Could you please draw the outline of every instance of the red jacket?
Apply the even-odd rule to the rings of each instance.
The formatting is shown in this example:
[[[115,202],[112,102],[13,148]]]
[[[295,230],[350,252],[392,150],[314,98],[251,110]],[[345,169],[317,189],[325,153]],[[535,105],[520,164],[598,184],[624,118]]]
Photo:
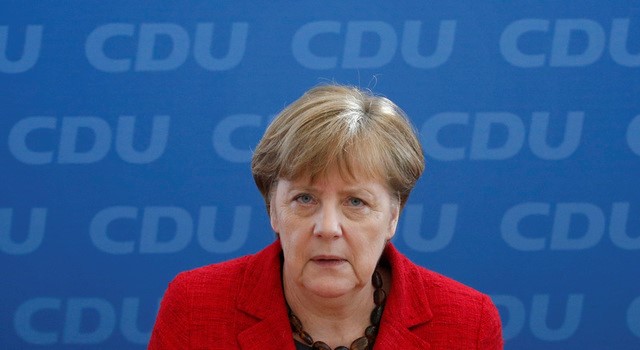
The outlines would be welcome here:
[[[289,325],[281,281],[280,243],[276,241],[259,253],[218,264],[214,264],[179,274],[170,284],[163,298],[148,348],[152,350],[197,349],[262,349],[295,349],[292,332]],[[449,350],[502,349],[503,344],[499,314],[489,297],[448,278],[415,265],[389,244],[383,255],[391,266],[391,286],[374,349],[444,349]]]

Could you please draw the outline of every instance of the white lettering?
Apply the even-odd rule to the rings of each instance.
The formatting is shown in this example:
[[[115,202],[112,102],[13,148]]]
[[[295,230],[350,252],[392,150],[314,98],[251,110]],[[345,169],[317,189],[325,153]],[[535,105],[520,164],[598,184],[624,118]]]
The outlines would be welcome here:
[[[188,33],[182,27],[175,24],[167,23],[147,23],[141,25],[140,28],[135,66],[135,71],[164,71],[176,69],[182,65],[186,60],[188,56],[190,48],[190,42]],[[171,49],[165,57],[159,59],[155,53],[156,43],[159,37],[164,37],[170,40],[171,44]]]
[[[478,113],[476,118],[471,140],[470,158],[482,160],[500,160],[513,157],[521,148],[525,139],[525,129],[522,120],[516,115],[509,113]],[[491,136],[497,126],[506,131],[506,137],[501,145],[490,147]]]
[[[605,219],[604,214],[597,206],[587,203],[559,203],[557,205],[552,228],[550,246],[551,250],[581,250],[591,248],[598,244],[605,232]],[[582,217],[587,220],[586,231],[577,238],[575,230],[571,230],[571,224],[575,217]],[[570,239],[570,235],[575,236]]]
[[[244,128],[259,128],[262,124],[262,117],[258,115],[248,114],[238,114],[229,116],[223,119],[214,129],[212,137],[213,146],[217,154],[222,158],[230,162],[239,163],[249,162],[252,156],[252,152],[248,143],[244,149],[234,146],[231,141],[233,133],[239,129]]]
[[[96,162],[104,158],[110,149],[111,143],[112,133],[108,123],[102,119],[95,117],[87,116],[89,117],[81,117],[63,118],[60,136],[60,145],[58,157],[59,164],[83,164]],[[83,151],[78,150],[78,137],[81,130],[90,131],[93,135],[93,139],[89,146],[89,148]],[[88,146],[83,143],[83,146]]]
[[[48,332],[36,329],[33,324],[32,320],[35,314],[42,312],[45,310],[54,310],[59,311],[61,308],[61,302],[59,299],[51,298],[35,298],[22,303],[18,308],[15,314],[14,321],[14,328],[18,336],[27,343],[38,345],[49,345],[57,343],[59,341],[59,337],[57,333],[52,331]]]
[[[12,222],[13,210],[10,208],[0,208],[0,252],[13,255],[22,255],[32,253],[41,246],[44,236],[47,212],[47,208],[31,208],[28,233],[22,242],[17,242],[12,239]]]
[[[124,161],[137,164],[150,163],[158,159],[164,152],[168,141],[170,116],[154,116],[153,118],[151,135],[148,148],[144,151],[137,151],[134,147],[134,137],[136,117],[132,116],[121,116],[118,121],[118,125],[115,144],[117,152]]]
[[[216,71],[229,70],[237,66],[241,61],[245,53],[246,44],[247,40],[249,27],[248,23],[233,23],[232,25],[229,49],[227,53],[222,58],[213,57],[211,53],[213,38],[214,23],[200,23],[197,27],[194,48],[194,57],[197,63],[202,67],[211,71]]]
[[[350,21],[347,25],[347,30],[345,40],[343,63],[343,68],[379,68],[389,63],[394,56],[397,45],[397,36],[392,26],[384,22],[376,21]],[[365,33],[376,34],[379,44],[376,53],[371,56],[365,57],[362,52],[364,37]]]
[[[627,43],[630,42],[629,35],[630,19],[614,19],[612,22],[612,26],[610,38],[610,55],[615,62],[623,66],[632,67],[636,67],[640,66],[640,53],[633,55],[627,51]],[[638,42],[637,38],[633,42]]]
[[[16,159],[26,164],[34,164],[32,165],[52,163],[53,157],[53,151],[34,151],[27,146],[27,139],[29,135],[36,130],[41,129],[47,129],[56,130],[56,119],[52,117],[28,117],[17,122],[10,131],[8,137],[8,145],[10,151]]]
[[[631,237],[628,232],[627,223],[629,220],[629,209],[630,203],[626,202],[613,203],[609,230],[612,243],[619,248],[630,250],[640,250],[640,235],[636,235],[636,237]]]
[[[454,204],[444,204],[440,210],[439,224],[434,237],[429,239],[423,237],[420,233],[433,230],[422,230],[422,220],[424,211],[422,205],[407,205],[404,210],[404,214],[402,236],[408,246],[417,251],[424,252],[433,252],[441,250],[447,247],[452,240],[455,231],[458,209],[458,205]]]
[[[525,236],[520,230],[520,224],[523,219],[530,216],[548,216],[550,211],[550,205],[543,203],[522,203],[511,208],[505,213],[502,220],[500,229],[503,240],[511,247],[517,250],[526,251],[539,251],[545,249],[545,238],[540,237],[534,238]]]
[[[468,113],[463,113],[450,112],[446,113],[439,113],[426,120],[421,129],[422,141],[426,153],[430,156],[436,159],[445,161],[460,160],[464,159],[465,155],[465,147],[445,147],[439,139],[440,131],[447,126],[452,125],[460,125],[467,126],[469,123],[469,117]]]
[[[134,25],[130,24],[116,23],[111,23],[99,27],[94,30],[88,35],[85,46],[85,54],[90,64],[95,68],[102,71],[111,73],[120,72],[125,72],[130,70],[132,65],[131,59],[127,58],[116,59],[107,56],[104,50],[105,42],[114,37],[124,36],[127,37],[133,37],[135,29]]]
[[[313,51],[313,44],[319,37],[329,35],[335,40],[344,40],[343,51],[341,66],[347,69],[360,69],[379,68],[390,63],[393,59],[399,46],[402,57],[408,65],[416,68],[425,69],[434,68],[445,63],[451,55],[455,36],[456,21],[441,21],[439,27],[439,32],[433,53],[429,56],[424,56],[420,52],[422,21],[405,21],[402,33],[402,40],[398,40],[398,35],[395,29],[389,23],[378,21],[348,21],[343,35],[342,30],[342,23],[335,21],[318,21],[305,24],[294,34],[292,41],[292,52],[295,59],[303,66],[310,69],[329,69],[336,68],[340,57],[339,53],[320,55]],[[376,38],[375,43],[370,42],[372,37]]]
[[[304,67],[310,69],[330,69],[336,67],[338,60],[337,56],[320,56],[312,52],[311,47],[311,43],[314,38],[322,34],[340,34],[341,26],[339,22],[333,21],[319,21],[308,23],[302,26],[294,35],[292,41],[292,52],[295,59]]]
[[[627,129],[626,136],[627,144],[633,153],[640,156],[640,115],[633,118]]]
[[[636,337],[640,338],[640,296],[634,299],[629,306],[626,317],[627,324],[629,329]]]
[[[583,250],[592,248],[601,242],[606,230],[606,217],[604,211],[596,205],[588,203],[558,203],[552,213],[550,203],[521,203],[507,210],[503,217],[500,229],[503,240],[512,248],[522,251],[541,251],[548,247],[551,250]],[[640,237],[632,237],[628,234],[627,225],[629,214],[629,202],[618,202],[612,204],[610,220],[608,230],[613,244],[621,249],[635,250],[640,249]],[[523,229],[529,227],[538,227],[541,222],[548,222],[551,227],[544,232],[527,232]]]
[[[202,207],[200,210],[197,233],[198,242],[202,248],[208,252],[222,254],[238,251],[247,242],[250,226],[250,220],[252,209],[250,206],[239,206],[234,209],[233,228],[231,233],[226,240],[217,239],[215,233],[215,226],[217,215],[217,207]]]
[[[492,295],[491,297],[493,302],[500,311],[500,313],[502,320],[502,331],[504,340],[509,340],[515,338],[524,328],[526,320],[526,312],[524,303],[516,297],[508,295]]]
[[[604,31],[600,25],[592,20],[580,19],[561,19],[556,22],[554,34],[552,40],[550,62],[550,67],[560,67],[583,66],[589,65],[597,61],[601,56],[604,50],[606,41]],[[581,52],[569,54],[570,44],[573,33],[581,33],[585,34],[587,41],[586,47]]]
[[[102,298],[93,297],[64,299],[45,297],[40,297],[28,300],[19,305],[13,319],[13,323],[16,334],[27,343],[37,345],[53,345],[59,343],[70,345],[86,345],[103,343],[111,337],[116,329],[116,323],[118,319],[116,315],[117,308],[110,302]],[[150,326],[148,331],[139,331],[140,311],[140,298],[127,297],[123,299],[120,320],[120,331],[126,340],[135,344],[147,344],[151,333]],[[60,319],[55,322],[58,328],[52,329],[50,324],[41,323],[45,319]],[[156,313],[160,301],[157,301],[152,314]]]
[[[132,24],[112,23],[98,27],[90,33],[85,44],[85,54],[90,64],[95,68],[102,71],[112,73],[133,71],[165,71],[174,70],[182,66],[187,60],[191,51],[191,39],[188,31],[178,24],[170,23],[146,23],[140,24],[138,34],[136,38],[136,26]],[[249,27],[247,23],[241,22],[232,24],[228,52],[219,58],[212,56],[212,48],[214,23],[199,23],[196,28],[193,43],[193,54],[195,61],[200,67],[212,71],[219,71],[232,69],[239,64],[244,56]],[[135,52],[124,58],[114,58],[108,56],[105,49],[107,41],[117,37],[123,37],[129,41],[133,41]],[[166,52],[162,51],[162,58],[158,49],[160,41],[170,43],[170,49]]]
[[[545,62],[545,54],[528,54],[520,51],[519,41],[523,35],[533,32],[541,32],[546,33],[549,28],[549,21],[538,19],[523,19],[511,23],[503,32],[500,39],[500,51],[503,57],[512,65],[525,68],[543,66]]]
[[[63,342],[67,344],[97,344],[103,342],[110,337],[115,328],[116,320],[115,310],[109,302],[103,299],[95,298],[70,298],[68,301],[63,332]],[[91,330],[87,330],[86,327],[82,327],[83,320],[88,313],[98,314],[99,323]]]
[[[513,157],[520,152],[524,145],[527,134],[526,126],[520,117],[511,113],[503,112],[478,112],[471,123],[469,114],[461,112],[443,112],[435,115],[427,119],[423,124],[421,130],[422,143],[428,156],[445,161],[463,160],[467,157],[474,160],[501,160]],[[530,129],[528,133],[528,144],[533,154],[543,160],[556,160],[568,158],[576,151],[580,143],[584,116],[584,112],[569,112],[565,126],[564,137],[558,142],[558,146],[551,146],[549,140],[549,121],[550,117],[548,112],[534,112],[532,115]],[[464,146],[465,141],[469,143],[468,147]]]
[[[39,58],[41,46],[43,27],[39,25],[28,25],[26,29],[24,44],[21,57],[15,60],[10,59],[9,56],[14,56],[9,54],[9,28],[6,26],[0,26],[0,56],[0,72],[13,74],[25,72],[34,67]]]
[[[89,231],[91,240],[95,247],[104,252],[114,254],[126,254],[133,253],[135,248],[135,243],[133,240],[127,241],[116,241],[109,237],[108,232],[108,227],[114,220],[131,219],[136,219],[138,215],[138,211],[137,208],[131,207],[122,207],[117,206],[104,209],[95,215],[91,222]]]
[[[251,219],[252,208],[248,206],[238,206],[234,208],[233,220],[224,220],[233,224],[230,235],[215,235],[215,228],[218,216],[218,207],[201,207],[195,219],[187,210],[177,207],[147,207],[142,210],[142,218],[139,217],[139,209],[132,207],[115,207],[104,208],[95,215],[90,224],[90,237],[94,246],[105,253],[116,254],[130,254],[135,252],[136,243],[139,241],[139,254],[163,254],[174,253],[184,250],[193,239],[195,233],[198,243],[204,250],[214,253],[231,253],[240,249],[247,242]],[[139,230],[139,235],[133,233],[131,239],[124,239],[123,222],[129,225],[125,231],[130,232],[135,232]],[[116,231],[111,227],[116,221],[120,221],[120,231]],[[226,240],[220,237],[227,236]]]
[[[564,137],[557,147],[550,147],[547,142],[549,126],[549,112],[539,112],[532,115],[531,127],[529,135],[529,144],[532,152],[541,159],[548,160],[554,160],[565,159],[571,156],[577,149],[580,143],[584,118],[584,112],[569,112],[567,116],[567,120],[565,128]]]
[[[405,22],[403,36],[403,40],[401,48],[402,55],[407,64],[415,68],[424,69],[429,69],[438,67],[445,63],[451,56],[453,49],[453,44],[455,39],[456,21],[448,20],[440,21],[439,33],[437,43],[434,52],[429,56],[424,56],[419,53],[420,41],[420,37],[422,22],[418,21],[409,21]]]
[[[95,117],[63,117],[61,123],[57,162],[61,164],[84,164],[97,162],[105,158],[112,146],[113,131],[109,124],[103,119]],[[135,164],[149,163],[158,159],[165,151],[168,140],[170,116],[153,116],[150,138],[147,149],[139,152],[135,147],[138,143],[134,141],[136,117],[132,116],[120,116],[115,132],[115,149],[118,156],[124,161]],[[42,130],[57,130],[57,119],[53,117],[28,117],[17,122],[10,131],[8,139],[9,150],[17,160],[27,164],[37,165],[54,163],[54,150],[35,150],[34,144],[42,143],[42,137],[37,137]],[[39,144],[40,149],[44,148]]]
[[[193,234],[193,222],[189,213],[184,209],[176,207],[147,207],[144,211],[142,222],[140,245],[140,253],[174,253],[183,250],[189,243]],[[173,223],[170,225],[176,229],[171,234],[172,238],[168,240],[164,239],[160,239],[160,220]]]
[[[557,329],[553,329],[548,326],[549,302],[549,295],[534,295],[532,304],[530,324],[532,333],[539,339],[546,341],[560,341],[570,338],[576,331],[580,324],[583,306],[584,295],[570,294],[568,298],[564,319],[561,325]]]
[[[560,19],[556,20],[551,30],[551,21],[542,19],[522,19],[509,24],[503,32],[500,38],[500,52],[506,61],[515,66],[525,68],[541,67],[547,64],[551,67],[580,67],[590,65],[598,61],[603,55],[607,46],[607,35],[602,25],[592,20],[586,19]],[[609,37],[609,53],[614,62],[627,67],[635,67],[640,66],[640,53],[631,54],[628,50],[630,20],[622,18],[612,19],[611,30]],[[550,41],[549,47],[535,53],[525,51],[531,39],[538,36]],[[580,43],[579,47],[576,43]]]
[[[561,341],[570,338],[577,330],[581,321],[584,297],[582,294],[574,294],[568,295],[564,316],[560,323],[560,317],[555,311],[550,313],[549,311],[559,309],[556,307],[551,308],[549,304],[550,294],[535,294],[532,298],[529,320],[530,329],[533,335],[537,338],[544,341]],[[520,334],[524,328],[526,323],[526,305],[518,297],[507,295],[493,295],[492,299],[496,306],[500,311],[502,322],[503,336],[506,341],[514,338]],[[556,329],[551,328],[548,324],[561,324]]]
[[[130,298],[124,298],[123,302],[120,326],[120,331],[126,339],[132,343],[142,345],[148,343],[151,333],[151,329],[143,332],[138,329],[139,316],[140,302],[139,298]]]

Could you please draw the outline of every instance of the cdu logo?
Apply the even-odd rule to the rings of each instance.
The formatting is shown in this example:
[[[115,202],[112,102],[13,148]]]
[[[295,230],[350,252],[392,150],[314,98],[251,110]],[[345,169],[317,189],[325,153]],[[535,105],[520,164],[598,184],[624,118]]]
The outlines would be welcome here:
[[[453,50],[456,27],[456,21],[446,20],[439,23],[434,40],[430,34],[426,40],[422,21],[405,21],[400,32],[388,23],[380,21],[349,21],[345,24],[337,21],[319,21],[307,23],[297,30],[292,39],[292,53],[297,62],[305,68],[321,70],[339,67],[347,69],[356,69],[379,68],[390,63],[399,49],[401,57],[406,64],[414,68],[423,69],[437,68],[447,62]],[[341,46],[338,50],[330,52],[318,46],[317,42],[326,37],[338,40]],[[420,48],[425,46],[434,47],[433,51],[429,53],[421,52]]]
[[[612,19],[610,33],[606,32],[602,25],[592,20],[586,19],[560,19],[553,21],[542,19],[524,19],[516,21],[507,26],[500,37],[500,52],[506,61],[516,67],[529,68],[546,66],[555,67],[581,67],[593,64],[601,58],[607,49],[612,60],[621,66],[630,67],[640,67],[640,53],[629,53],[628,44],[632,42],[637,42],[639,38],[629,38],[630,19],[626,18]],[[542,48],[537,47],[534,43],[541,38],[545,44]]]
[[[60,118],[41,116],[28,117],[19,121],[13,126],[8,135],[9,151],[21,163],[36,165],[56,163],[63,164],[85,164],[97,162],[105,158],[114,144],[116,153],[122,160],[128,163],[139,164],[151,163],[161,157],[165,150],[168,140],[170,116],[153,116],[152,123],[147,149],[139,150],[133,146],[139,144],[135,139],[137,116],[120,116],[114,131],[107,121],[101,118],[92,116],[65,117]],[[43,145],[41,140],[52,139],[42,135],[53,135],[54,143]]]
[[[73,298],[64,299],[49,297],[38,297],[23,302],[16,310],[13,323],[17,335],[27,343],[37,345],[52,345],[60,343],[70,345],[86,345],[103,343],[113,336],[119,323],[119,330],[124,338],[128,341],[135,344],[146,344],[150,336],[151,330],[140,330],[138,326],[140,317],[140,298],[127,297],[123,299],[121,305],[115,305],[106,299],[95,297]],[[63,321],[56,323],[57,328],[52,328],[50,323],[42,322],[47,319],[54,319]]]
[[[550,203],[528,202],[516,205],[506,211],[502,219],[500,231],[503,239],[511,248],[521,251],[564,250],[583,250],[592,248],[599,244],[607,231],[611,240],[615,247],[627,250],[640,250],[640,238],[630,233],[627,226],[630,215],[630,202],[617,202],[612,204],[611,210],[607,213],[599,207],[590,203],[557,203],[553,209]],[[527,228],[539,223],[551,222],[551,227],[543,232],[528,232]],[[586,223],[583,229],[576,232],[575,227],[572,223],[579,220]]]
[[[468,113],[460,112],[444,112],[433,116],[423,123],[421,130],[422,142],[427,155],[437,160],[450,161],[469,159],[474,160],[505,160],[515,156],[527,145],[535,156],[544,160],[558,160],[570,157],[577,149],[580,143],[584,119],[584,112],[571,112],[567,113],[562,140],[557,144],[549,144],[550,124],[550,112],[533,112],[530,124],[526,125],[522,118],[515,114],[506,112],[479,112],[472,116]],[[446,141],[443,135],[453,135],[453,131],[458,135],[470,135],[462,140]]]
[[[101,26],[92,31],[87,37],[85,47],[86,58],[93,67],[101,71],[112,73],[135,71],[164,71],[175,70],[184,64],[191,54],[201,68],[211,71],[220,71],[229,70],[237,66],[244,57],[249,28],[248,23],[241,22],[232,24],[229,38],[221,41],[218,35],[214,37],[214,23],[198,23],[194,33],[175,23],[143,23],[139,25],[120,23],[112,23]],[[220,56],[213,56],[214,45],[223,45],[228,46],[227,52]],[[134,53],[127,53],[126,49],[130,44],[136,48]],[[162,44],[170,42],[168,50]]]
[[[200,247],[211,253],[231,253],[240,250],[247,241],[251,222],[252,208],[248,206],[238,206],[234,208],[233,219],[224,218],[223,222],[232,222],[231,234],[225,239],[216,239],[215,230],[219,215],[217,207],[201,207],[197,217],[193,217],[186,209],[178,207],[146,207],[142,209],[126,206],[116,206],[103,209],[94,216],[90,224],[89,232],[92,243],[100,251],[111,254],[133,254],[137,251],[141,254],[163,254],[180,252],[188,246],[195,237]],[[122,237],[131,234],[130,239],[115,239],[114,236]],[[120,229],[117,234],[113,233],[117,224]]]

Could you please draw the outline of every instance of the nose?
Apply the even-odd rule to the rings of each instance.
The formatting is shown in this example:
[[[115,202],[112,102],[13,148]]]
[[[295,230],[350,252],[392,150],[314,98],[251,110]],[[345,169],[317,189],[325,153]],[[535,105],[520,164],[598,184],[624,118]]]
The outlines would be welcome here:
[[[314,229],[313,234],[316,236],[323,238],[336,238],[342,235],[341,216],[339,210],[332,205],[323,205],[320,209],[316,214]]]

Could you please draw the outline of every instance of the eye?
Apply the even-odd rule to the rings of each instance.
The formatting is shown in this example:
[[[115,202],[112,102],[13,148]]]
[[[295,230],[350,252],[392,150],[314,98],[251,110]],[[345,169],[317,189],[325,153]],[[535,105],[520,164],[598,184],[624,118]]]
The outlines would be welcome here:
[[[352,197],[348,199],[348,203],[349,205],[357,207],[362,206],[365,204],[364,201],[359,198],[353,197]]]
[[[311,195],[304,193],[302,194],[300,194],[295,197],[294,200],[302,204],[310,204],[313,202],[313,198]]]

